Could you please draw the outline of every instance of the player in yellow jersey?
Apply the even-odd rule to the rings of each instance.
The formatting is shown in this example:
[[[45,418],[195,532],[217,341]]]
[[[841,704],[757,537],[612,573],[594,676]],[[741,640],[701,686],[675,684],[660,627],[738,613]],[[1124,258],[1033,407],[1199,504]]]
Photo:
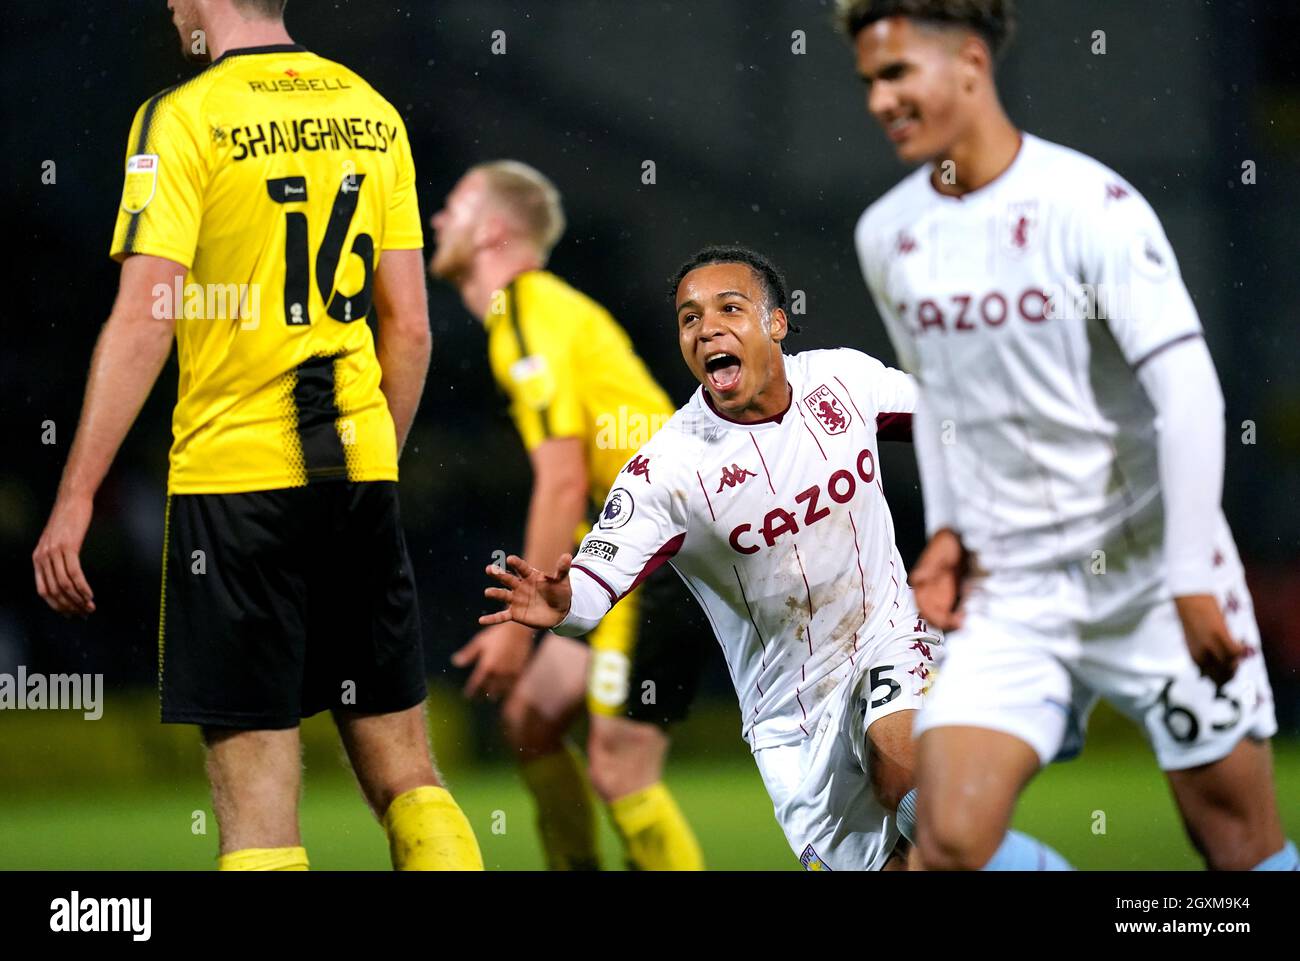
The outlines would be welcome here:
[[[429,271],[457,287],[467,308],[486,325],[491,372],[510,402],[511,414],[535,471],[523,553],[540,564],[573,549],[588,510],[601,506],[609,490],[646,481],[622,470],[629,457],[675,410],[636,354],[627,335],[601,306],[542,268],[565,225],[558,193],[546,177],[520,162],[502,161],[476,166],[459,181],[432,222],[438,240]],[[452,659],[459,667],[473,666],[466,692],[502,698],[503,729],[537,805],[539,830],[551,869],[598,868],[594,811],[583,766],[564,737],[586,702],[591,719],[587,758],[591,785],[606,804],[634,869],[683,870],[703,868],[699,844],[661,778],[669,742],[665,727],[685,716],[707,647],[696,639],[666,636],[664,606],[686,600],[666,570],[632,593],[589,639],[590,647],[547,633],[533,651],[534,631],[511,622],[482,630]]]
[[[329,708],[368,802],[388,833],[393,864],[398,869],[471,869],[483,866],[472,829],[434,771],[424,716],[425,676],[413,580],[397,509],[398,456],[418,405],[431,352],[414,169],[404,125],[395,109],[354,72],[294,45],[283,24],[284,0],[171,0],[183,51],[211,61],[201,74],[148,100],[136,114],[128,142],[124,189],[110,253],[122,264],[118,298],[96,346],[79,426],[47,527],[33,555],[38,591],[57,611],[86,615],[96,607],[78,558],[97,490],[176,340],[180,374],[171,448],[159,637],[159,681],[163,721],[202,726],[224,869],[307,869],[298,827],[299,719]],[[366,321],[375,314],[378,346]]]

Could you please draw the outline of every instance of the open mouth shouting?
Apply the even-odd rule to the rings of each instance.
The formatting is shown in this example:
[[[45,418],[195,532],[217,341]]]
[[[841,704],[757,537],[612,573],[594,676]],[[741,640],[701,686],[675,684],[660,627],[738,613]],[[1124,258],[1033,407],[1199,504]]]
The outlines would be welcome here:
[[[723,351],[715,351],[706,355],[704,364],[706,377],[710,387],[719,394],[726,394],[735,390],[740,383],[742,371],[741,361],[736,355]]]

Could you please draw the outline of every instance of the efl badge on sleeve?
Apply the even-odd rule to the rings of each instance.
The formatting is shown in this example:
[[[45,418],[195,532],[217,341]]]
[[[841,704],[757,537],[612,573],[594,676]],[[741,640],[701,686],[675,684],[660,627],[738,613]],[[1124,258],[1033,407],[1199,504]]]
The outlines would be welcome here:
[[[851,423],[851,416],[839,399],[824,383],[802,399],[808,410],[827,433],[833,435],[845,432]]]
[[[124,185],[121,205],[123,210],[131,214],[137,214],[143,211],[152,200],[156,192],[159,156],[151,154],[136,154],[127,159]]]
[[[556,388],[555,378],[544,355],[536,354],[520,358],[511,365],[510,375],[515,384],[519,400],[526,408],[536,411],[542,411],[549,407],[554,399]]]

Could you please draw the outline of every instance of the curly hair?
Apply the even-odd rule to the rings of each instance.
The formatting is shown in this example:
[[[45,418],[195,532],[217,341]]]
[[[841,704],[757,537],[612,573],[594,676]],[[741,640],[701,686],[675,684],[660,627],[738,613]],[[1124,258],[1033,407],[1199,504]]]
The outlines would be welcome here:
[[[936,27],[962,27],[972,30],[985,40],[995,59],[1005,51],[1014,33],[1015,23],[1014,0],[838,0],[836,18],[840,30],[852,41],[862,30],[880,20],[892,17],[903,17]]]
[[[763,255],[749,248],[739,245],[716,245],[703,248],[682,264],[671,281],[668,293],[670,301],[675,302],[676,292],[683,278],[693,270],[707,265],[737,263],[747,265],[764,286],[766,307],[770,310],[787,308],[788,295],[785,279],[777,268]]]

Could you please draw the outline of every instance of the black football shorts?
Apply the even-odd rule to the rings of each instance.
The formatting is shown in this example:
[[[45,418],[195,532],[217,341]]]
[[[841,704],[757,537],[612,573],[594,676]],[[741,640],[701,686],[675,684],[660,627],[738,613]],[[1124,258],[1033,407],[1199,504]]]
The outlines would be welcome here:
[[[400,523],[396,483],[337,480],[281,490],[228,494],[176,494],[168,497],[159,634],[159,684],[163,722],[243,729],[284,729],[296,726],[300,719],[328,709],[373,713],[395,712],[422,703],[427,693],[414,580]]]

